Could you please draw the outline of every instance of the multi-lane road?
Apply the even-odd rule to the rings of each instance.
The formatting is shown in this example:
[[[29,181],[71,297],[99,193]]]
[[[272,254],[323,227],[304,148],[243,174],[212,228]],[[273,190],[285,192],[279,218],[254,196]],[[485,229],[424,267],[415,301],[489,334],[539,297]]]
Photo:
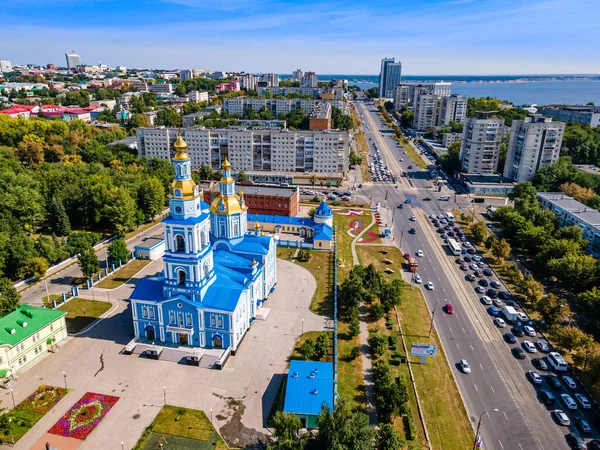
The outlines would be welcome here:
[[[516,360],[511,353],[512,346],[504,342],[502,334],[509,330],[496,328],[474,288],[476,284],[467,282],[454,257],[449,254],[427,216],[443,214],[454,206],[453,199],[449,202],[437,201],[438,193],[433,191],[424,171],[417,168],[407,169],[412,162],[402,150],[372,104],[358,101],[355,105],[364,122],[364,131],[370,146],[375,142],[390,170],[397,176],[404,170],[410,173],[412,184],[404,178],[398,178],[397,187],[390,183],[366,183],[359,194],[386,207],[382,215],[391,227],[395,241],[402,251],[414,255],[418,249],[425,253],[420,260],[419,272],[424,282],[434,282],[434,291],[423,290],[430,311],[437,307],[435,325],[455,377],[469,417],[475,428],[480,415],[487,410],[483,418],[481,434],[484,448],[505,449],[538,449],[543,450],[568,448],[564,436],[570,431],[576,432],[573,418],[584,415],[581,409],[574,412],[568,411],[559,401],[561,391],[556,391],[557,403],[548,409],[538,398],[538,391],[526,377],[526,372],[533,369],[529,353],[525,360]],[[568,413],[573,424],[570,429],[556,425],[549,412],[557,407]],[[471,374],[463,374],[456,365],[460,359],[466,359],[472,367]],[[453,316],[445,314],[440,308],[447,302],[451,302],[456,312]],[[402,210],[395,207],[407,199],[412,199]],[[418,232],[413,235],[406,232],[413,226]],[[408,220],[413,214],[418,218],[416,222]],[[544,380],[543,389],[551,390]],[[518,345],[526,338],[518,338]],[[586,413],[587,418],[591,420],[591,413]],[[422,201],[427,196],[432,201]]]

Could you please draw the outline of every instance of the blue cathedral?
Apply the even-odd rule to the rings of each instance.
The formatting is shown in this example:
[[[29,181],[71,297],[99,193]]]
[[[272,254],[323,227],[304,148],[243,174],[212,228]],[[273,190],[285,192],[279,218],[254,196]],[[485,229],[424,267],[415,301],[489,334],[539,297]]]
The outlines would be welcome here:
[[[164,269],[161,276],[142,279],[130,296],[135,336],[152,341],[204,348],[236,350],[257,313],[258,309],[265,301],[277,282],[276,255],[276,244],[272,236],[263,236],[257,223],[252,231],[248,231],[247,210],[242,192],[236,196],[234,180],[231,175],[231,166],[227,160],[223,161],[219,192],[210,206],[202,200],[202,192],[191,178],[191,164],[185,141],[179,136],[174,145],[176,152],[173,161],[175,176],[169,197],[170,215],[163,221],[165,242]]]

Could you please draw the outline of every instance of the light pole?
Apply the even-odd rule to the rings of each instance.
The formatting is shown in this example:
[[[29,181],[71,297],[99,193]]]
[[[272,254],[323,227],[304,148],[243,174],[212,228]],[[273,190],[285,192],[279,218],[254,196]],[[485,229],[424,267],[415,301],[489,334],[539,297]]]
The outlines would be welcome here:
[[[123,442],[122,440],[121,445],[122,450],[124,450],[124,440]]]
[[[47,284],[47,280],[45,279],[44,278],[44,282],[46,294],[46,300],[49,304],[50,302],[50,298]]]
[[[478,441],[480,428],[483,416],[487,413],[488,413],[488,410],[486,410],[481,413],[478,423],[477,428],[477,429],[473,446],[473,450],[476,450],[477,444]],[[498,410],[499,409],[495,408],[491,411],[498,412]]]
[[[166,386],[163,386],[163,390],[164,404],[166,407],[166,401],[167,403],[166,396]]]
[[[431,322],[430,324],[429,337],[431,339],[433,328],[434,330],[434,319],[436,310],[440,300],[437,300],[434,306],[432,313]]]
[[[302,330],[301,334],[303,334],[304,324],[304,319],[302,319],[301,322]]]
[[[211,424],[213,421],[213,410],[211,407],[210,411],[211,417]]]
[[[67,387],[67,376],[65,372],[63,370],[63,374],[65,389],[69,389]]]
[[[13,408],[16,408],[16,405],[14,395],[14,391],[12,388],[10,389],[13,403]]]

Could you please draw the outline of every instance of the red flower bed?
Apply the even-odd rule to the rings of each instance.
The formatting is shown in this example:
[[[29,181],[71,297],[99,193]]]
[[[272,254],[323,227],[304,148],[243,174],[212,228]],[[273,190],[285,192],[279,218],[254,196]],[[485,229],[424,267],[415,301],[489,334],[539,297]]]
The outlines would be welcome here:
[[[119,397],[87,392],[76,404],[74,404],[66,414],[62,416],[56,424],[50,428],[49,433],[84,440],[95,428],[102,420],[119,399]]]
[[[376,241],[379,236],[377,233],[371,231],[366,231],[361,239],[361,243]]]

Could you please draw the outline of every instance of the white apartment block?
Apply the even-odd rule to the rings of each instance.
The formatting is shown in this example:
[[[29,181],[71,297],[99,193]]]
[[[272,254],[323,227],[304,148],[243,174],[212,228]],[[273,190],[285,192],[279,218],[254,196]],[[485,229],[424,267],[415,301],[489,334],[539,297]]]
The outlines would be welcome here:
[[[305,72],[302,77],[301,80],[301,87],[310,88],[316,88],[318,85],[318,77],[316,73],[314,72]]]
[[[538,113],[545,116],[549,116],[555,119],[565,121],[576,122],[589,125],[593,128],[600,126],[600,106],[584,105],[553,105],[553,106],[540,107]]]
[[[395,87],[393,105],[394,110],[399,110],[404,107],[408,106],[410,99],[410,90],[408,84],[400,84]]]
[[[252,74],[245,74],[239,77],[239,78],[241,85],[241,87],[245,90],[256,90],[257,77],[256,77]]]
[[[510,137],[504,170],[504,176],[516,182],[531,181],[537,170],[555,163],[558,159],[562,143],[565,126],[565,122],[553,122],[551,118],[545,118],[541,115],[534,115],[523,120],[514,120],[511,127]]]
[[[418,100],[418,96],[422,94],[430,95],[435,95],[438,99],[447,96],[451,96],[451,83],[447,82],[427,82],[423,83],[417,82],[404,82],[396,85],[394,92],[394,109],[398,110],[407,106],[414,106]]]
[[[437,112],[437,96],[430,94],[419,95],[417,102],[415,103],[414,112],[415,113],[414,118],[413,127],[418,130],[427,130],[435,128]]]
[[[451,145],[456,142],[462,142],[462,133],[443,133],[442,140],[442,146],[446,148],[447,148]]]
[[[173,92],[173,85],[169,83],[164,83],[160,84],[158,83],[154,83],[156,84],[151,84],[149,87],[149,91],[158,94],[156,95],[172,94]]]
[[[196,170],[205,165],[219,170],[226,157],[237,170],[252,171],[303,172],[328,173],[345,173],[348,169],[349,133],[337,131],[319,131],[259,129],[256,130],[241,128],[223,129],[183,128],[181,132],[188,145],[187,152],[190,156],[192,168]],[[157,158],[170,161],[175,154],[173,146],[178,134],[178,128],[157,127],[159,128],[141,127],[136,132],[139,158]]]
[[[81,59],[80,55],[79,55],[74,52],[70,52],[72,53],[65,53],[66,62],[68,70],[73,70],[77,68],[77,67],[81,65]]]
[[[334,96],[333,99],[340,100],[344,99],[344,91],[342,87],[327,88],[309,87],[268,87],[258,86],[257,90],[258,96],[265,96],[268,92],[273,96],[281,96],[285,97],[289,94],[294,94],[309,95],[316,99],[321,98],[321,95],[326,92],[333,92]]]
[[[572,226],[576,226],[582,229],[584,239],[588,241],[588,246],[587,251],[596,258],[600,258],[600,212],[581,203],[561,192],[541,192],[537,194],[537,198],[543,208],[551,210],[560,220],[559,227]]]
[[[455,94],[447,96],[441,96],[438,120],[438,125],[441,126],[448,125],[451,121],[459,123],[464,123],[466,117],[467,107],[467,97],[462,96]]]
[[[300,81],[302,78],[304,74],[305,73],[301,70],[303,69],[296,69],[296,70],[292,72],[292,81]]]
[[[188,98],[190,102],[197,103],[208,102],[209,100],[209,96],[208,92],[204,91],[192,91],[188,93]]]
[[[11,72],[12,70],[12,64],[10,60],[0,60],[0,72]]]
[[[264,83],[269,87],[278,87],[279,85],[279,75],[274,73],[264,73],[260,75],[259,82]]]
[[[255,112],[259,112],[264,107],[268,110],[275,116],[286,114],[297,109],[302,109],[306,115],[310,115],[314,111],[316,103],[323,102],[323,100],[320,101],[307,99],[272,99],[256,98],[237,97],[233,98],[225,98],[223,106],[226,114],[236,114],[243,115],[245,111],[251,110]],[[344,114],[347,114],[347,106],[345,102],[340,100],[324,100],[333,107],[340,108]]]
[[[478,114],[477,118],[467,118],[464,127],[460,158],[461,158],[461,171],[470,174],[479,174],[488,175],[495,174],[497,170],[501,143],[504,132],[504,119],[492,117],[492,112]]]

